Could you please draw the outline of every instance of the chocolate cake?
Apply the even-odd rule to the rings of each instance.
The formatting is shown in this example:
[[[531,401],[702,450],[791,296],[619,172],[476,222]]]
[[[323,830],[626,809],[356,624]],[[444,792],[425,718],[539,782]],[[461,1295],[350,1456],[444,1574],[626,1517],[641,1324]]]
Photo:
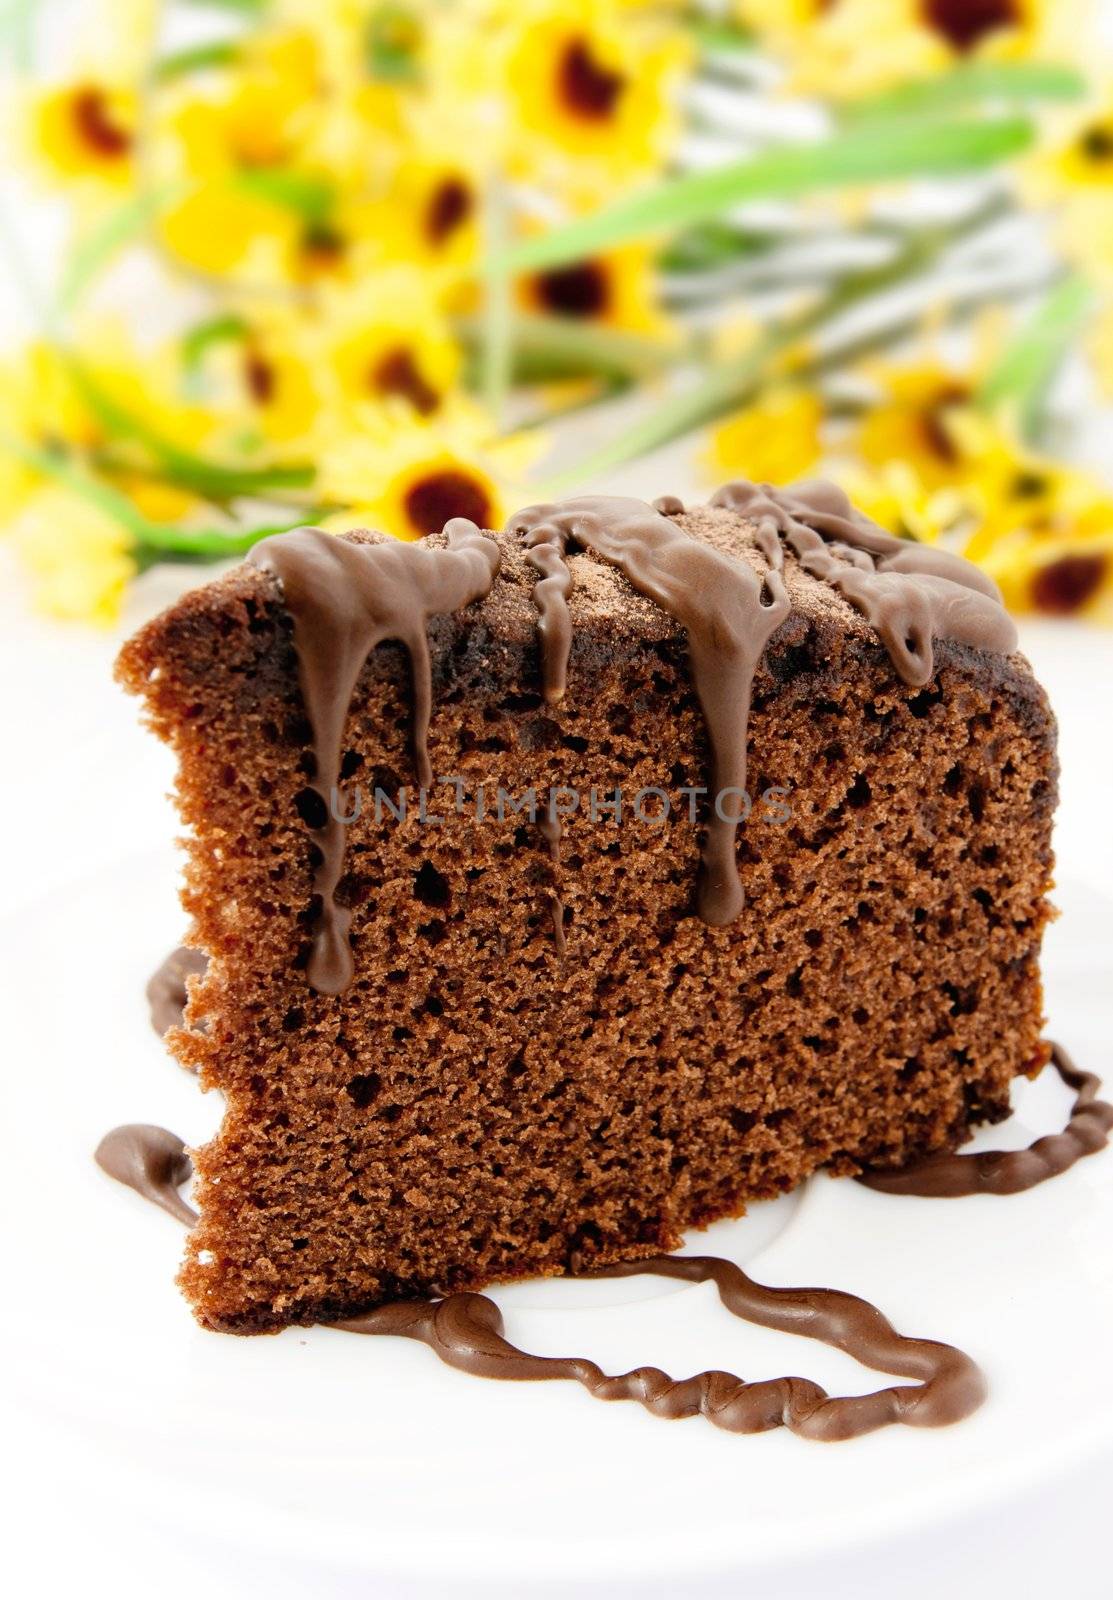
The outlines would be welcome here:
[[[774,491],[737,483],[703,507],[598,498],[529,509],[497,535],[458,520],[421,544],[305,530],[265,541],[245,565],[186,597],[125,645],[117,671],[179,758],[178,800],[189,831],[185,902],[208,969],[190,978],[184,1024],[166,1035],[175,1055],[227,1101],[219,1136],[196,1153],[198,1218],[180,1282],[204,1325],[237,1332],[357,1316],[381,1303],[521,1277],[635,1262],[675,1247],[684,1231],[791,1188],[818,1168],[876,1174],[958,1146],[974,1123],[1006,1115],[1011,1079],[1044,1065],[1038,950],[1047,918],[1056,776],[1054,722],[990,582],[955,556],[888,536],[825,484]]]

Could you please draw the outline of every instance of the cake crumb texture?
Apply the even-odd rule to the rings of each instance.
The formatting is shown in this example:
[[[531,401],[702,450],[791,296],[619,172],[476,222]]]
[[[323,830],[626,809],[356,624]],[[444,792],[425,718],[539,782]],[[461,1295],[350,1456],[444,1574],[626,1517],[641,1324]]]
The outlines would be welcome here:
[[[386,1300],[651,1256],[676,1248],[683,1232],[788,1190],[823,1165],[842,1175],[957,1146],[974,1123],[1006,1116],[1011,1078],[1044,1065],[1038,947],[1047,920],[1056,771],[1054,719],[1027,663],[940,641],[935,679],[923,690],[902,685],[875,636],[842,598],[787,562],[794,612],[773,637],[754,679],[748,788],[756,805],[737,842],[746,907],[730,927],[708,927],[692,913],[699,838],[681,802],[663,826],[590,819],[587,795],[707,784],[708,749],[680,630],[596,557],[571,554],[573,639],[566,698],[556,709],[542,702],[532,574],[515,542],[501,536],[502,569],[487,600],[429,624],[435,693],[429,739],[434,772],[514,793],[566,784],[585,800],[565,821],[559,862],[529,819],[454,815],[449,786],[429,802],[441,824],[375,818],[372,791],[412,787],[410,664],[400,645],[380,645],[361,674],[348,717],[342,778],[363,791],[363,814],[349,825],[340,901],[351,909],[355,981],[333,998],[307,984],[315,826],[323,820],[288,619],[273,578],[247,565],[186,597],[125,645],[117,672],[179,759],[177,797],[189,837],[184,901],[210,965],[169,1044],[227,1103],[219,1135],[195,1154],[200,1214],[179,1280],[200,1322],[246,1333],[351,1315]],[[755,564],[751,527],[733,512],[702,508],[677,519],[692,532]],[[757,798],[773,784],[787,788],[788,821],[775,822]],[[554,938],[553,895],[564,904],[565,955]]]

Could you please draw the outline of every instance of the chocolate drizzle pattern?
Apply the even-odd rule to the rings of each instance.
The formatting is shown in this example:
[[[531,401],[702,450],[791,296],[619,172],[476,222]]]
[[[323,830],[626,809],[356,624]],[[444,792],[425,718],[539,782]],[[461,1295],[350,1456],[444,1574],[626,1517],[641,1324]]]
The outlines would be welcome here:
[[[886,1193],[936,1198],[963,1197],[976,1194],[1010,1195],[1027,1190],[1069,1169],[1081,1158],[1105,1147],[1113,1126],[1113,1105],[1099,1099],[1100,1080],[1093,1074],[1080,1070],[1061,1046],[1052,1043],[1051,1060],[1065,1084],[1077,1091],[1069,1120],[1062,1132],[1042,1137],[1023,1150],[933,1154],[899,1169],[870,1169],[857,1180],[867,1186]]]
[[[343,869],[345,828],[330,802],[338,792],[345,725],[355,684],[371,650],[386,640],[399,640],[409,653],[412,674],[414,755],[418,784],[427,789],[433,780],[427,744],[432,694],[427,622],[431,616],[455,611],[488,594],[501,563],[498,545],[465,518],[455,518],[446,525],[447,548],[385,540],[377,543],[350,543],[311,527],[265,539],[255,546],[247,559],[271,572],[281,584],[285,604],[293,620],[300,685],[312,733],[316,768],[313,786],[326,806],[326,823],[317,831],[321,855],[312,886],[322,902],[308,967],[309,982],[320,994],[338,995],[350,984],[354,970],[348,935],[352,914],[334,898]]]
[[[740,480],[720,488],[710,503],[737,512],[756,523],[759,546],[773,567],[783,567],[783,538],[804,569],[842,594],[879,634],[901,679],[911,686],[924,687],[934,675],[934,640],[947,639],[1004,655],[1016,649],[1018,633],[992,580],[966,560],[948,551],[896,538],[853,509],[846,495],[836,485],[822,481],[802,482],[781,490]]]
[[[711,743],[711,805],[702,847],[696,906],[705,921],[718,927],[734,921],[745,904],[734,845],[746,776],[748,721],[754,673],[767,643],[791,610],[783,578],[785,544],[804,569],[839,592],[876,628],[903,680],[921,687],[933,676],[935,639],[947,638],[999,653],[1015,649],[1016,633],[991,582],[957,555],[896,539],[856,512],[834,484],[802,483],[780,490],[738,481],[721,489],[711,502],[752,519],[768,569],[762,577],[749,563],[697,540],[670,520],[684,513],[679,499],[663,496],[654,507],[630,498],[588,497],[525,509],[507,524],[522,540],[534,571],[544,698],[556,706],[566,691],[571,640],[569,545],[588,550],[620,570],[632,585],[677,621],[687,635],[692,677]],[[433,783],[426,739],[431,711],[431,666],[426,628],[429,617],[458,609],[487,595],[501,562],[497,545],[472,523],[459,517],[446,525],[447,548],[391,542],[348,543],[311,528],[263,540],[248,558],[277,577],[293,622],[300,683],[313,738],[314,787],[326,807],[313,886],[321,904],[308,965],[309,982],[320,994],[339,995],[354,974],[349,938],[351,912],[335,900],[344,860],[344,824],[336,815],[345,722],[356,682],[371,649],[386,639],[400,640],[409,652],[412,676],[415,763],[420,787]],[[557,946],[563,949],[564,927],[559,895],[553,900]],[[559,861],[559,836],[545,834],[554,863]]]
[[[564,541],[559,530],[542,527],[532,530],[526,541],[526,556],[529,563],[540,576],[532,592],[539,611],[538,629],[541,651],[543,697],[548,705],[558,705],[566,693],[568,664],[572,639],[572,630],[568,599],[572,586],[572,574],[565,559]]]
[[[987,1392],[984,1376],[968,1355],[947,1344],[900,1335],[874,1305],[844,1292],[818,1288],[770,1288],[755,1282],[734,1263],[715,1257],[662,1256],[605,1267],[589,1276],[617,1279],[646,1273],[692,1282],[714,1282],[725,1309],[743,1321],[829,1343],[873,1369],[917,1380],[917,1384],[892,1386],[864,1395],[834,1398],[813,1381],[791,1376],[751,1383],[719,1369],[676,1380],[658,1368],[645,1366],[611,1377],[588,1358],[534,1356],[505,1339],[501,1311],[488,1296],[467,1291],[427,1300],[401,1300],[331,1325],[359,1335],[407,1337],[426,1343],[445,1364],[477,1376],[508,1381],[572,1380],[581,1383],[597,1400],[635,1400],[657,1417],[672,1420],[701,1415],[718,1428],[735,1433],[757,1433],[783,1426],[802,1437],[824,1441],[849,1439],[887,1425],[942,1426],[962,1420],[981,1404]],[[191,1167],[182,1142],[165,1130],[137,1125],[117,1129],[102,1141],[95,1158],[108,1174],[191,1225],[197,1218],[176,1192]]]
[[[188,997],[187,978],[203,975],[207,969],[209,959],[202,951],[182,945],[168,955],[148,982],[146,991],[152,1028],[162,1037],[172,1028],[182,1026],[184,1010]]]
[[[423,1341],[447,1364],[477,1376],[514,1381],[574,1380],[598,1400],[635,1400],[656,1416],[671,1420],[700,1415],[724,1431],[749,1434],[784,1426],[801,1437],[828,1442],[849,1439],[893,1423],[925,1427],[956,1423],[979,1407],[987,1393],[984,1375],[968,1356],[950,1345],[899,1335],[876,1307],[854,1296],[835,1290],[770,1288],[757,1283],[732,1262],[716,1257],[661,1256],[607,1268],[591,1276],[614,1278],[646,1273],[693,1282],[714,1281],[725,1309],[744,1321],[830,1343],[873,1369],[919,1380],[917,1385],[892,1386],[860,1396],[833,1397],[811,1380],[795,1377],[748,1382],[722,1370],[710,1370],[676,1381],[654,1366],[611,1376],[586,1357],[535,1357],[505,1339],[501,1313],[490,1297],[466,1291],[441,1300],[396,1302],[335,1325],[352,1333],[406,1337]]]
[[[530,545],[576,543],[620,570],[632,585],[677,621],[687,634],[693,681],[706,723],[712,758],[711,786],[719,801],[710,812],[702,852],[696,904],[704,920],[717,927],[731,922],[741,911],[744,899],[735,856],[736,811],[746,779],[747,727],[753,675],[766,643],[790,610],[780,572],[771,570],[763,580],[746,561],[733,558],[689,536],[645,502],[617,497],[584,497],[553,505],[531,506],[511,519],[508,529]]]
[[[107,1175],[163,1209],[190,1228],[197,1220],[197,1214],[180,1195],[179,1189],[192,1176],[192,1164],[183,1141],[173,1133],[156,1125],[128,1124],[113,1129],[100,1142],[94,1154],[95,1161]]]

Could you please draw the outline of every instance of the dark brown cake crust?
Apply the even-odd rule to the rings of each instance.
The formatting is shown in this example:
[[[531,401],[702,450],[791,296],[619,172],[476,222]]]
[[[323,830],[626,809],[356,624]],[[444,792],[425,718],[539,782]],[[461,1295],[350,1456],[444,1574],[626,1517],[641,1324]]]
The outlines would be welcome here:
[[[197,1153],[201,1214],[180,1280],[202,1323],[241,1333],[356,1314],[386,1299],[653,1255],[676,1246],[682,1232],[791,1187],[822,1165],[848,1173],[955,1146],[974,1122],[1006,1115],[1011,1077],[1043,1065],[1038,949],[1047,918],[1056,776],[1053,717],[1026,661],[941,641],[928,688],[905,687],[870,628],[843,599],[789,561],[784,575],[793,606],[757,668],[750,725],[750,793],[787,786],[792,817],[778,826],[756,811],[738,835],[746,907],[735,924],[712,929],[692,915],[699,835],[680,809],[660,828],[566,816],[559,865],[536,825],[453,814],[446,787],[440,827],[363,816],[349,826],[341,899],[351,907],[355,982],[339,997],[316,994],[306,981],[317,799],[288,618],[273,578],[249,565],[188,596],[124,647],[118,672],[180,758],[178,797],[191,835],[185,902],[212,963],[186,1014],[207,1024],[169,1035],[176,1054],[228,1100],[220,1136]],[[592,554],[574,554],[568,694],[557,708],[542,701],[531,569],[516,541],[500,535],[502,569],[487,600],[429,624],[435,686],[429,745],[435,772],[514,791],[563,783],[587,793],[705,784],[708,752],[680,628]],[[400,646],[384,644],[368,660],[351,705],[343,777],[365,791],[411,785],[409,667]],[[748,522],[728,509],[697,508],[678,524],[760,567]],[[552,894],[565,904],[566,953],[557,953]]]

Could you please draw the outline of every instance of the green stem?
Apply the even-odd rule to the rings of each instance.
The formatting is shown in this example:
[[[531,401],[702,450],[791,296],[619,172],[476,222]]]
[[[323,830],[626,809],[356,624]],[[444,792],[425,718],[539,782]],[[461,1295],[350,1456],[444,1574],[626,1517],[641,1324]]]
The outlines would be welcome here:
[[[883,91],[844,102],[838,109],[843,123],[853,126],[908,116],[939,115],[989,102],[1076,101],[1084,95],[1087,86],[1085,76],[1070,66],[1045,62],[965,62],[935,75],[909,80]]]
[[[482,392],[487,409],[497,430],[502,427],[512,375],[514,356],[512,285],[510,276],[502,264],[507,246],[509,218],[506,191],[498,176],[492,178],[487,201],[486,217],[488,250],[484,271],[484,301],[481,348]]]
[[[111,436],[129,438],[142,447],[158,464],[164,476],[176,485],[217,503],[254,495],[264,495],[268,489],[306,488],[314,482],[315,472],[310,464],[276,465],[258,468],[227,467],[207,460],[177,446],[105,392],[76,358],[71,356],[66,364],[75,386],[98,420]]]
[[[1037,433],[1043,401],[1069,349],[1094,310],[1095,298],[1091,284],[1077,275],[1068,275],[1058,282],[1029,319],[1020,326],[982,382],[978,394],[979,404],[989,409],[1005,410],[1012,414],[1023,436],[1031,441]]]
[[[511,378],[522,384],[589,376],[616,382],[648,378],[674,365],[684,354],[684,346],[572,319],[538,314],[516,314],[512,319],[510,329],[512,355]],[[484,319],[462,318],[456,324],[456,332],[467,350],[476,355],[483,351],[486,328]]]
[[[509,247],[496,265],[510,274],[550,269],[584,259],[625,241],[704,223],[743,203],[761,199],[788,200],[821,190],[878,181],[979,170],[1020,152],[1031,144],[1035,131],[1029,118],[1013,117],[887,125],[883,138],[875,128],[849,129],[820,142],[774,148],[709,171],[690,173],[641,190],[605,209]]]
[[[598,450],[546,484],[547,493],[557,494],[665,445],[747,402],[766,380],[770,363],[860,302],[907,279],[931,263],[942,250],[992,221],[1008,204],[1002,197],[996,197],[954,224],[925,229],[910,238],[895,258],[882,266],[850,274],[806,310],[770,328],[745,355],[709,373],[687,393],[671,397]],[[799,362],[789,376],[800,377],[809,367]],[[886,341],[892,336],[890,327],[884,333]],[[829,357],[812,358],[817,364]]]

